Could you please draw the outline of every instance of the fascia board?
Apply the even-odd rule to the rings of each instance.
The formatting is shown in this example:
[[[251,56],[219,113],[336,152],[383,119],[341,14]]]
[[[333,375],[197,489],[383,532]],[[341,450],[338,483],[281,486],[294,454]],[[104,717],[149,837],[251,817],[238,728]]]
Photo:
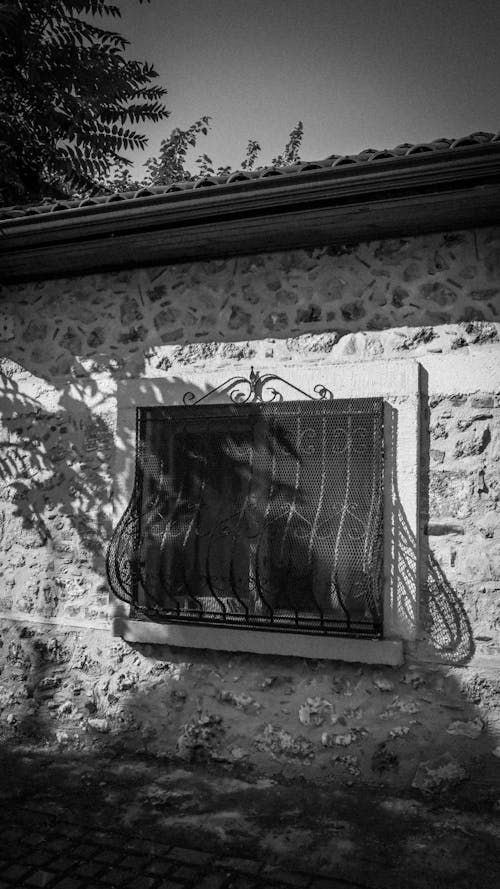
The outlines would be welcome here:
[[[467,221],[473,224],[476,210],[480,224],[484,224],[481,214],[481,204],[489,201],[489,220],[497,205],[500,212],[500,143],[472,148],[384,160],[333,170],[318,170],[152,196],[65,210],[2,221],[0,228],[0,275],[6,280],[26,278],[22,260],[29,260],[31,276],[38,277],[37,258],[47,249],[47,260],[60,249],[64,268],[57,271],[71,274],[71,252],[74,244],[77,255],[84,241],[93,242],[96,250],[105,249],[110,237],[117,243],[122,237],[129,248],[134,235],[140,240],[147,232],[185,232],[191,242],[190,255],[196,252],[197,230],[200,235],[199,256],[203,259],[206,227],[211,226],[212,237],[216,236],[218,226],[226,232],[226,253],[231,251],[227,241],[228,226],[233,233],[235,249],[242,250],[241,237],[252,219],[266,220],[266,239],[274,233],[280,246],[286,246],[287,238],[278,232],[286,220],[304,215],[304,222],[314,213],[318,219],[334,212],[337,219],[354,208],[359,216],[360,235],[365,231],[363,224],[374,209],[391,203],[404,207],[404,199],[411,207],[429,205],[430,224],[433,210],[431,197],[435,196],[452,210],[455,199],[467,193],[468,209]],[[173,246],[167,257],[168,261],[179,261],[182,257]],[[96,267],[103,267],[105,258],[96,255]],[[248,245],[252,252],[260,247],[255,240]],[[351,226],[349,237],[352,242],[356,235]],[[297,246],[296,232],[289,245]],[[214,255],[212,248],[206,255]]]

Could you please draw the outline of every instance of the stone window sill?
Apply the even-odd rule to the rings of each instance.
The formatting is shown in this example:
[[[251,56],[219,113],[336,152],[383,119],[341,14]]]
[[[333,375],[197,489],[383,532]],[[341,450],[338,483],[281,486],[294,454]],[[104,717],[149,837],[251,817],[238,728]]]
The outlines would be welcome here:
[[[195,625],[159,623],[115,617],[113,621],[113,634],[129,642],[156,644],[272,655],[289,656],[397,666],[403,663],[403,644],[401,640],[379,640],[310,635],[295,633],[281,633],[266,631],[216,627],[204,627]]]

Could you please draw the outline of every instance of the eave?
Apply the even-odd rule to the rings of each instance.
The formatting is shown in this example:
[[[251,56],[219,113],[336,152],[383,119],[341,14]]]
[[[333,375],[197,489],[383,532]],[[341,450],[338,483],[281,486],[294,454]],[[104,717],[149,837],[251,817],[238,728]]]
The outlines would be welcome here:
[[[500,218],[500,142],[438,152],[378,160],[365,164],[317,170],[144,197],[5,220],[0,223],[0,282],[10,283],[129,268],[292,248],[350,244],[364,241],[496,224]]]

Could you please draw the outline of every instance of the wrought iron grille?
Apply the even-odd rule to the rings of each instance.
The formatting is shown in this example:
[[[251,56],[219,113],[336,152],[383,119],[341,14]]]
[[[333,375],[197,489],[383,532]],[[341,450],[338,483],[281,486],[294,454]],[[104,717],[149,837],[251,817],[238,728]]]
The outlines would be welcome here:
[[[133,613],[160,620],[297,632],[375,637],[381,634],[383,467],[383,404],[381,399],[327,400],[325,388],[318,386],[319,400],[283,401],[217,404],[204,403],[205,396],[192,406],[138,408],[136,472],[132,499],[115,532],[108,553],[108,578],[115,594],[132,605]]]

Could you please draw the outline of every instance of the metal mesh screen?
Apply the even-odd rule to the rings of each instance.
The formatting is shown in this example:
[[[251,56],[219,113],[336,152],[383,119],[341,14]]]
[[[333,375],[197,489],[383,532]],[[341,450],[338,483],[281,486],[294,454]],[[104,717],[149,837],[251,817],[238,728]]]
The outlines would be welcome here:
[[[223,404],[138,409],[136,478],[132,500],[113,538],[107,568],[116,595],[129,601],[137,611],[168,620],[332,634],[380,635],[381,623],[383,468],[383,404],[381,398],[314,402],[304,401],[241,405]]]

